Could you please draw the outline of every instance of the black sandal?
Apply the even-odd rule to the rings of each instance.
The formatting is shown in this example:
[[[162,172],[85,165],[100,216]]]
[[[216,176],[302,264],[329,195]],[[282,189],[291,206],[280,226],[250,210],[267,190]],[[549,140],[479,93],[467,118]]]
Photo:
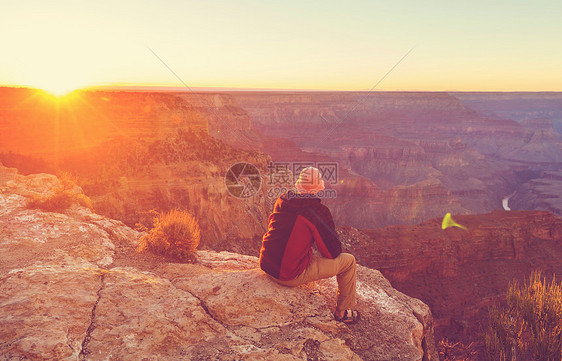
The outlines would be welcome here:
[[[348,309],[344,311],[344,316],[340,318],[335,315],[337,314],[334,314],[334,316],[337,321],[342,322],[346,324],[354,324],[360,320],[360,315],[359,311],[350,309]]]

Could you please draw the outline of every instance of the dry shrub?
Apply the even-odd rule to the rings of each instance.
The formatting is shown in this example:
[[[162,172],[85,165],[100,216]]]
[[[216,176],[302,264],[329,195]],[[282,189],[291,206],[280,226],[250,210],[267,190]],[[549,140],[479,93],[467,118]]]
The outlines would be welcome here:
[[[75,191],[76,183],[70,179],[68,174],[63,174],[60,178],[60,185],[53,189],[52,193],[46,196],[34,196],[27,204],[27,208],[32,209],[39,209],[51,212],[63,212],[71,206],[76,203],[86,208],[93,209],[91,199],[84,194]]]
[[[197,220],[187,212],[175,209],[168,212],[160,213],[154,220],[154,227],[144,236],[140,238],[139,251],[148,251],[177,259],[181,261],[193,261],[194,258],[193,254],[199,244],[200,238],[200,229]]]
[[[534,272],[525,284],[521,285],[516,282],[511,284],[506,297],[507,307],[503,308],[498,307],[490,309],[490,327],[485,336],[486,349],[489,360],[510,361],[514,360],[521,361],[558,361],[562,359],[562,286],[553,279],[549,284],[539,272]]]
[[[438,345],[440,360],[445,361],[474,361],[478,360],[478,345],[473,342],[466,344],[461,341],[454,342],[446,338],[439,340]]]

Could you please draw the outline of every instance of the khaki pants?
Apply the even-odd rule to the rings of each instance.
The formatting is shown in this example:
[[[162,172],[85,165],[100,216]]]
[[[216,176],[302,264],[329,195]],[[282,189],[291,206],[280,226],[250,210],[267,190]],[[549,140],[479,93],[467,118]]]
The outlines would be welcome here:
[[[288,281],[283,281],[273,278],[279,284],[286,286],[293,287],[320,279],[324,279],[337,276],[338,289],[337,292],[337,305],[336,310],[341,311],[352,308],[356,305],[356,266],[355,257],[348,253],[342,253],[334,259],[325,258],[313,253],[309,266],[296,278]]]

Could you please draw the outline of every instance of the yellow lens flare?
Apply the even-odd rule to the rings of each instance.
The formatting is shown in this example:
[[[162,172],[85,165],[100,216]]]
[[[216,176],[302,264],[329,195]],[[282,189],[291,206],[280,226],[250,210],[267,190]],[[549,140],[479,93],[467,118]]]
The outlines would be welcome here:
[[[443,230],[449,227],[456,227],[461,228],[465,230],[467,230],[467,227],[464,226],[459,224],[453,220],[450,213],[448,213],[444,216],[441,227]]]

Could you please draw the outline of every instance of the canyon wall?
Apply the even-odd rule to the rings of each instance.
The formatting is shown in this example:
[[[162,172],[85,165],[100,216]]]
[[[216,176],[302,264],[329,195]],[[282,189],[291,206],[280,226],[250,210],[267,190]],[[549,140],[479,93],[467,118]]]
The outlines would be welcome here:
[[[338,177],[327,184],[334,192],[324,202],[332,209],[337,224],[363,228],[372,228],[404,223],[415,224],[447,212],[471,214],[501,209],[502,198],[516,191],[512,209],[547,209],[562,215],[561,205],[555,200],[558,189],[554,181],[541,176],[562,171],[562,138],[548,119],[528,119],[518,122],[508,119],[485,116],[470,108],[464,100],[447,93],[413,92],[186,92],[168,93],[95,91],[78,93],[56,100],[34,90],[1,88],[0,125],[9,131],[0,133],[0,159],[29,173],[41,171],[70,171],[93,201],[98,212],[124,221],[132,227],[138,222],[150,226],[149,211],[185,207],[197,216],[210,237],[202,243],[210,247],[255,254],[267,223],[267,217],[278,194],[276,185],[266,182],[271,175],[270,162],[337,163]],[[262,177],[262,187],[253,198],[241,199],[231,196],[225,184],[225,174],[237,162],[249,162],[256,166]]]
[[[444,207],[459,214],[488,212],[500,208],[502,197],[515,191],[524,183],[546,170],[560,170],[562,163],[562,138],[548,121],[528,120],[519,123],[509,119],[488,118],[478,113],[456,97],[447,93],[387,92],[267,92],[232,92],[238,104],[248,112],[252,120],[252,129],[268,137],[289,139],[289,146],[266,150],[276,161],[298,161],[304,154],[315,155],[317,159],[335,161],[342,170],[340,182],[332,185],[337,191],[337,201],[328,201],[336,214],[336,223],[358,227],[373,227],[402,223],[416,223],[442,214]],[[359,184],[370,190],[361,195],[346,184]],[[396,210],[417,208],[417,212],[398,214]],[[520,209],[534,209],[531,203]],[[411,197],[397,199],[395,195]],[[364,209],[362,213],[351,209]],[[300,154],[294,148],[303,150]]]
[[[176,97],[161,93],[87,91],[70,93],[67,97],[58,99],[42,91],[24,88],[0,88],[0,126],[4,131],[0,135],[0,151],[11,151],[17,153],[59,158],[74,152],[100,145],[110,140],[119,138],[130,139],[135,141],[160,139],[172,129],[190,129],[196,131],[207,131],[207,121],[193,105]]]
[[[486,214],[474,215],[453,215],[454,219],[469,230],[452,227],[441,230],[441,219],[435,219],[416,225],[399,225],[370,230],[345,227],[340,230],[341,239],[356,256],[361,264],[380,270],[398,290],[422,300],[430,306],[434,315],[437,336],[470,341],[481,341],[478,335],[486,327],[488,307],[504,299],[509,283],[514,280],[523,281],[535,270],[542,270],[547,277],[562,274],[562,218],[548,212],[536,211],[498,211]]]
[[[270,158],[265,154],[250,149],[242,150],[208,135],[217,128],[215,123],[226,120],[232,129],[246,129],[250,127],[249,118],[241,111],[233,111],[228,97],[207,94],[203,100],[193,95],[177,95],[166,93],[91,91],[73,93],[66,98],[56,99],[39,90],[0,88],[0,127],[5,130],[0,133],[0,152],[5,163],[32,173],[51,171],[71,173],[71,177],[80,184],[91,199],[97,212],[124,221],[129,227],[140,223],[150,228],[154,211],[164,211],[174,208],[186,209],[198,218],[204,232],[202,247],[226,249],[255,254],[259,248],[261,236],[264,232],[271,203],[263,186],[253,198],[244,199],[234,197],[226,190],[225,177],[230,167],[239,162],[250,162],[264,173]],[[212,117],[206,102],[220,113],[221,120]],[[237,139],[231,132],[224,131],[226,139]]]
[[[540,119],[545,118],[553,121],[558,132],[562,132],[562,93],[558,92],[507,92],[503,93],[497,92],[464,92],[460,93],[454,92],[451,94],[460,99],[464,105],[472,109],[485,116],[495,118],[511,119],[519,122],[531,119]]]
[[[533,179],[525,183],[520,187],[515,195],[510,199],[509,204],[512,209],[524,209],[528,207],[535,209],[549,211],[560,215],[562,208],[562,199],[560,196],[562,193],[562,172],[550,171],[546,171],[541,173],[539,177]]]

